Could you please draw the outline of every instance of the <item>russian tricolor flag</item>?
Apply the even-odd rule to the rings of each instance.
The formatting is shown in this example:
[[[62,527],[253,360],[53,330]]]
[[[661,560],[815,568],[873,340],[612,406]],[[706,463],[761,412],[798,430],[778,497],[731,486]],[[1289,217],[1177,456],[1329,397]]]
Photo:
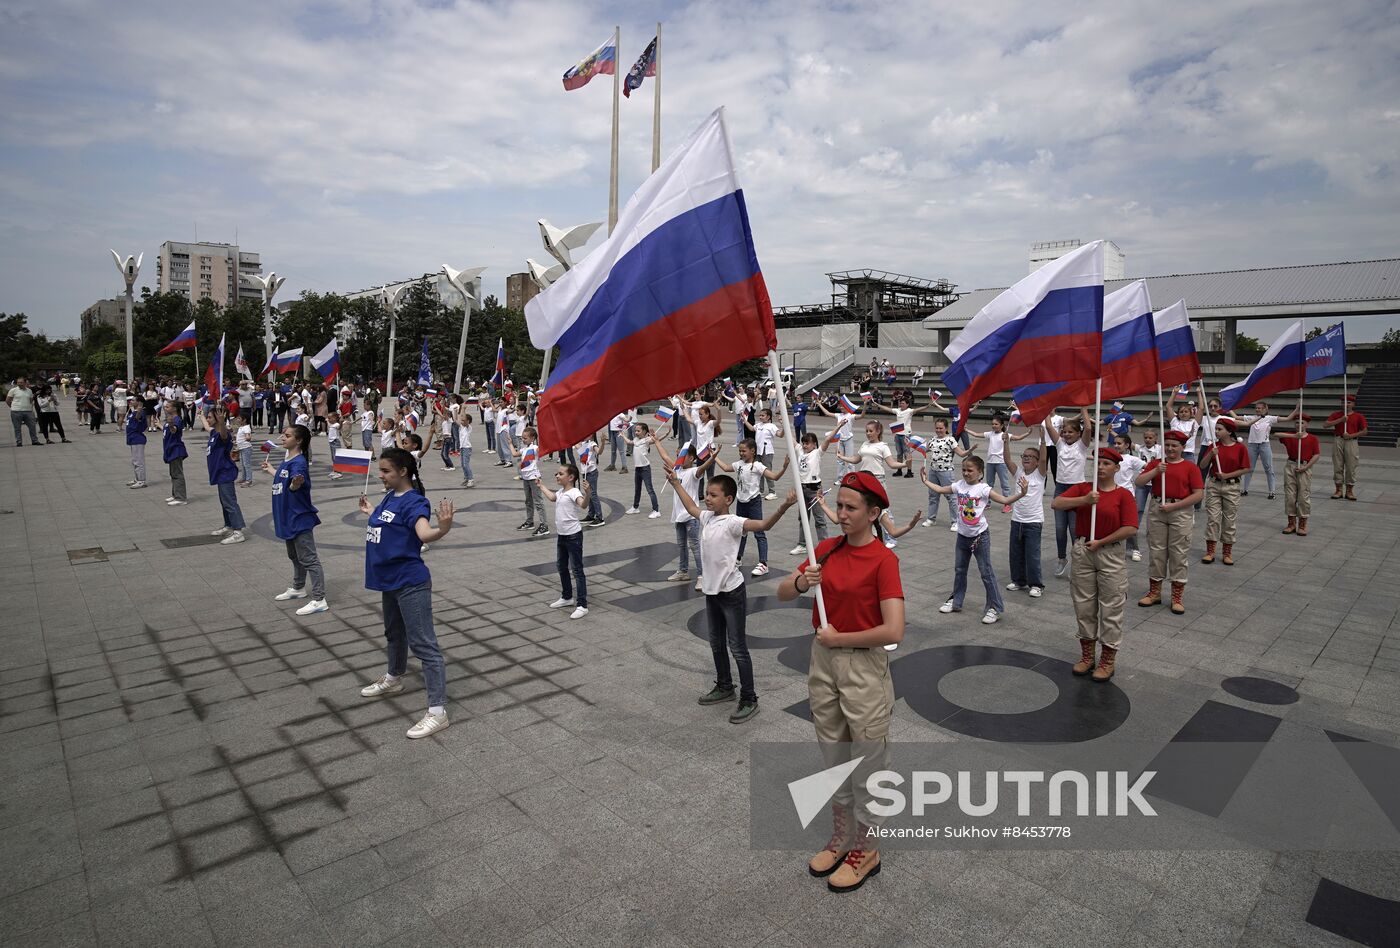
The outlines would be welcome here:
[[[495,366],[495,372],[489,381],[492,386],[499,390],[503,386],[505,379],[505,358],[503,346],[503,338],[498,338],[498,347]]]
[[[1102,399],[1109,399],[1132,396],[1153,390],[1157,383],[1156,348],[1152,308],[1145,280],[1137,280],[1104,297],[1102,372]],[[1095,404],[1097,380],[1083,380],[1064,384],[1031,385],[1016,389],[1013,394],[1016,405],[1027,424],[1035,424],[1048,417],[1058,405],[1081,406]]]
[[[692,448],[692,442],[686,441],[677,452],[676,459],[676,465],[680,465],[685,460],[690,457]]]
[[[338,346],[334,338],[319,352],[310,358],[311,367],[328,383],[334,381],[340,370],[340,364]]]
[[[1228,412],[1243,404],[1247,404],[1264,399],[1279,392],[1301,388],[1305,385],[1307,365],[1302,321],[1298,321],[1291,325],[1268,349],[1256,367],[1245,380],[1222,389],[1219,394],[1222,409]]]
[[[659,422],[666,423],[672,421],[675,414],[674,410],[665,406],[659,406],[656,411],[654,416]]]
[[[707,460],[713,451],[713,443],[706,445],[698,450],[695,455],[695,462],[697,465],[702,464]]]
[[[368,451],[348,449],[343,449],[335,452],[333,463],[333,471],[341,473],[368,475],[373,453]]]
[[[266,363],[262,369],[258,374],[259,377],[269,374],[273,370],[277,357],[277,349],[274,347],[267,359]]]
[[[188,327],[181,331],[170,343],[157,353],[157,357],[197,346],[195,323],[191,322]]]
[[[615,75],[617,54],[616,43],[616,35],[596,49],[587,57],[563,73],[563,85],[565,90],[569,91],[583,87],[596,75]]]
[[[1202,373],[1187,310],[1183,299],[1154,314],[1153,318],[1155,337],[1158,377],[1157,382],[1164,388],[1180,385],[1185,385],[1202,377]]]
[[[261,452],[269,454],[276,448],[276,444],[270,440],[265,440],[260,447]]]
[[[300,368],[304,349],[298,348],[275,354],[273,362],[278,373],[295,372]]]
[[[925,439],[916,435],[910,435],[907,439],[909,446],[923,455],[927,455],[927,445]]]
[[[1103,241],[1093,241],[1055,260],[1008,288],[977,313],[945,351],[951,363],[941,376],[956,397],[960,411],[955,433],[959,433],[972,405],[992,394],[1025,386],[1097,379],[1102,367],[1104,295],[1103,290]]]
[[[905,431],[905,425],[901,422],[896,422],[890,425],[889,429],[892,434],[903,434]]]
[[[755,253],[743,193],[737,183],[721,109],[712,114],[632,196],[607,242],[527,304],[526,315],[532,343],[539,349],[559,346],[559,358],[540,401],[537,419],[542,452],[558,450],[600,428],[619,411],[683,389],[699,387],[733,364],[764,355],[777,347],[771,305]]]
[[[222,386],[224,351],[224,335],[221,335],[220,343],[212,356],[204,377],[206,391],[211,398],[216,398],[221,391]]]
[[[839,399],[839,403],[841,408],[850,413],[855,413],[859,411],[860,407],[849,395],[842,394]]]

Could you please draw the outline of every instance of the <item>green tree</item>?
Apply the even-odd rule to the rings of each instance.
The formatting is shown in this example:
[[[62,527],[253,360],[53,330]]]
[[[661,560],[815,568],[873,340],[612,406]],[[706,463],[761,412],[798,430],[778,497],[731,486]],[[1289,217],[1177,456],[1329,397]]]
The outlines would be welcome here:
[[[105,383],[123,377],[126,372],[126,359],[124,347],[113,344],[106,349],[95,352],[87,358],[84,368],[84,373],[88,379]]]
[[[1325,328],[1321,327],[1313,327],[1305,332],[1305,340],[1310,340],[1319,336],[1326,332],[1330,327]]]
[[[227,358],[231,367],[233,357],[241,346],[252,371],[257,372],[266,361],[263,322],[263,308],[260,300],[240,299],[223,311],[223,325],[220,331],[226,335],[228,349]]]
[[[1382,351],[1393,352],[1400,351],[1400,328],[1389,328],[1383,335],[1380,341],[1379,346]]]
[[[138,375],[154,374],[156,354],[189,325],[194,316],[189,300],[180,293],[155,293],[143,292],[142,300],[133,308],[132,328],[134,369]],[[89,356],[106,351],[108,344],[99,338],[96,345],[90,337],[88,349]],[[198,339],[205,352],[211,352],[217,337],[210,343],[206,343],[207,335]],[[118,332],[115,344],[124,352],[124,333]],[[205,300],[200,302],[212,305],[211,301]],[[125,361],[120,372],[125,373]]]
[[[344,297],[334,293],[320,294],[310,291],[303,291],[299,299],[292,302],[285,312],[274,314],[274,341],[280,351],[302,347],[304,361],[317,352],[333,337],[340,338],[348,312],[347,302]]]
[[[386,365],[389,328],[389,315],[376,298],[362,297],[348,301],[346,323],[345,350],[342,354],[342,372],[347,378],[369,380],[382,378]]]
[[[1261,353],[1265,351],[1265,347],[1258,339],[1246,335],[1242,333],[1236,333],[1235,342],[1236,350],[1237,354],[1242,353]]]

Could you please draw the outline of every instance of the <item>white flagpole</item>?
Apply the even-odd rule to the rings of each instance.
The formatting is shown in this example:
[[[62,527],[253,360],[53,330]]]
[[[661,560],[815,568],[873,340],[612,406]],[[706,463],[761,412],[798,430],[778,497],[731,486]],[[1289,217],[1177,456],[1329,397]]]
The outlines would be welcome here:
[[[1166,426],[1162,387],[1159,381],[1157,388],[1159,427],[1159,452],[1161,456],[1158,460],[1161,474],[1161,490],[1162,498],[1165,499],[1166,483],[1165,437]]]
[[[1095,410],[1093,444],[1091,489],[1096,492],[1099,490],[1097,464],[1099,456],[1101,421],[1101,401],[1102,377],[1100,376],[1096,382],[1095,397]],[[1089,533],[1090,540],[1096,539],[1097,503],[1091,507],[1091,525]]]
[[[1218,447],[1213,428],[1214,422],[1212,419],[1211,444],[1214,449],[1214,460],[1217,476],[1223,474],[1220,462]],[[1203,382],[1203,377],[1198,382],[1198,389],[1201,399],[1201,414],[1203,419],[1210,418],[1207,409],[1207,400]],[[1203,444],[1205,436],[1203,421],[1201,438]]]
[[[656,31],[654,93],[653,134],[652,141],[652,162],[651,169],[653,173],[659,168],[660,160],[661,88],[661,23],[657,22]]]
[[[612,112],[611,156],[608,231],[610,236],[616,224],[618,215],[618,171],[619,149],[619,112],[622,71],[621,66],[620,26],[616,26],[614,37],[614,80]]]
[[[771,375],[777,394],[776,401],[780,409],[782,430],[788,433],[789,442],[788,447],[790,458],[801,450],[800,444],[795,443],[790,422],[786,395],[783,391],[780,380],[780,370],[776,351],[770,349],[768,356]],[[805,503],[797,503],[804,539],[808,553],[807,558],[809,563],[816,564],[816,545],[809,511]],[[814,587],[820,623],[823,627],[828,624],[828,620],[821,585]],[[803,496],[798,463],[790,463],[794,488],[800,501]]]

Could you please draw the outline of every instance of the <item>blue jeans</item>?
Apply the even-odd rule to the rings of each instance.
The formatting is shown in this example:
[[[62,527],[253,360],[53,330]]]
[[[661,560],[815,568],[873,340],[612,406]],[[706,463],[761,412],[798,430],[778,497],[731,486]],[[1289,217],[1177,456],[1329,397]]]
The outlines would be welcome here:
[[[488,452],[495,450],[495,421],[484,424],[486,436]]]
[[[455,450],[457,434],[457,426],[453,425],[452,429],[450,434],[442,437],[442,442],[440,454],[445,468],[450,469],[454,468],[451,451]]]
[[[851,456],[856,452],[852,452],[853,438],[849,437],[841,437],[838,441],[839,454],[843,454],[847,456]],[[851,471],[855,470],[855,466],[844,461],[838,459],[837,463],[838,479]],[[843,433],[851,426],[847,425],[847,429],[843,429]]]
[[[734,513],[738,516],[745,519],[763,520],[763,510],[762,493],[751,500],[745,501],[736,501]],[[768,543],[765,531],[758,531],[754,533],[757,542],[759,562],[766,564],[768,557]],[[749,535],[746,531],[740,541],[737,558],[742,560]]]
[[[938,510],[941,502],[947,502],[950,523],[957,523],[956,501],[953,494],[939,494],[931,490],[928,493],[928,519],[937,523]],[[951,486],[953,479],[953,471],[938,471],[930,469],[925,472],[929,481],[942,486]]]
[[[565,599],[575,599],[574,585],[577,587],[576,605],[587,608],[587,588],[583,565],[583,532],[581,531],[567,535],[557,535],[557,548],[556,562],[561,584],[561,596]]]
[[[240,470],[240,479],[247,483],[252,483],[253,479],[252,470],[252,466],[251,445],[250,446],[240,449],[238,462]]]
[[[969,562],[975,555],[986,594],[987,608],[1001,612],[1005,610],[991,561],[991,536],[989,529],[975,537],[967,537],[958,533],[955,554],[955,569],[954,586],[951,598],[956,609],[961,609],[965,597]]]
[[[1147,520],[1145,516],[1151,491],[1150,486],[1135,487],[1135,496],[1138,521],[1141,526],[1140,532],[1145,537]],[[1139,549],[1138,534],[1127,537],[1126,548],[1131,552]]]
[[[1264,470],[1267,478],[1268,492],[1272,495],[1275,491],[1275,477],[1271,447],[1270,443],[1248,443],[1247,447],[1250,463],[1249,471],[1244,475],[1242,487],[1245,492],[1249,489],[1256,463],[1262,458]]]
[[[1012,496],[1013,479],[1007,464],[1000,462],[987,462],[985,466],[985,481],[993,490],[1005,496]]]
[[[471,465],[472,447],[464,447],[460,449],[460,462],[464,483],[473,479]]]
[[[1075,523],[1075,511],[1069,510],[1054,510],[1057,555],[1060,560],[1067,559],[1067,542],[1068,534],[1074,531]],[[1057,497],[1074,485],[1056,480],[1054,488],[1053,496]]]
[[[243,530],[246,525],[238,502],[235,484],[234,482],[226,482],[217,484],[217,492],[223,515],[224,525],[232,530]]]
[[[716,672],[715,685],[726,690],[734,688],[728,653],[732,653],[739,673],[741,702],[757,702],[752,663],[746,641],[746,586],[742,583],[733,590],[706,596],[706,608],[709,630],[709,636]]]
[[[693,518],[682,523],[674,523],[677,543],[680,549],[678,570],[682,572],[688,572],[690,557],[694,558],[697,578],[703,575],[703,564],[699,550],[699,522]]]
[[[406,675],[409,650],[420,661],[429,707],[445,706],[445,664],[433,629],[431,581],[381,592],[387,644],[388,673],[396,677]]]
[[[366,451],[372,451],[373,433],[372,431],[362,431],[361,433],[362,449]]]
[[[1043,587],[1041,572],[1040,553],[1043,523],[1023,523],[1012,520],[1010,527],[1010,581],[1020,586]]]
[[[907,452],[907,437],[903,434],[895,434],[895,446],[896,460],[901,461],[905,460]]]
[[[602,519],[601,502],[598,492],[599,471],[596,467],[584,476],[590,490],[589,505],[587,513],[590,519]]]
[[[621,453],[621,467],[625,469],[627,462],[627,458],[625,446],[621,439],[621,432],[616,430],[609,429],[609,440],[611,449],[609,467],[614,468],[618,466],[618,457]]]
[[[639,466],[634,466],[634,501],[632,507],[639,510],[642,489],[644,485],[651,501],[652,512],[659,511],[658,499],[653,487],[650,464]]]
[[[29,433],[31,444],[38,444],[38,438],[34,414],[30,411],[16,411],[11,411],[11,419],[17,447],[22,443],[22,429],[27,427]]]

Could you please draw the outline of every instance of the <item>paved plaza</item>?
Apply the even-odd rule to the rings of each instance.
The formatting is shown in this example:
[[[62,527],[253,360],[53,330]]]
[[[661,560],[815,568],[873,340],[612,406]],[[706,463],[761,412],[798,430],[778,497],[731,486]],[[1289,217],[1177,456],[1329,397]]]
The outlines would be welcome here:
[[[606,525],[586,532],[590,614],[575,622],[547,605],[558,594],[554,540],[522,535],[520,484],[478,450],[474,490],[428,458],[427,493],[458,504],[457,526],[430,551],[436,626],[448,662],[449,730],[421,742],[403,737],[426,703],[416,670],[403,694],[367,701],[357,691],[384,671],[379,595],[364,589],[360,480],[313,478],[331,612],[302,619],[273,599],[291,575],[282,544],[273,539],[267,474],[239,494],[252,532],[248,543],[225,547],[208,535],[222,520],[191,433],[190,506],[167,508],[164,465],[152,462],[150,489],[126,490],[131,466],[119,434],[76,432],[73,444],[0,449],[0,646],[0,812],[6,840],[0,866],[0,921],[5,943],[31,945],[943,945],[1395,945],[1400,934],[1400,854],[1352,852],[897,851],[860,892],[836,896],[805,872],[806,852],[756,851],[749,843],[749,745],[756,741],[808,741],[805,610],[776,603],[798,527],[791,513],[772,534],[771,575],[749,579],[750,629],[762,713],[742,727],[696,701],[713,679],[699,592],[663,580],[676,566],[669,491],[659,521],[630,515],[632,475],[601,474]],[[1040,600],[1009,592],[1003,621],[982,626],[982,590],[973,571],[965,613],[937,614],[951,586],[953,546],[945,510],[936,528],[917,527],[898,544],[911,625],[893,666],[899,695],[891,738],[898,742],[997,739],[1076,741],[1097,724],[1094,696],[1122,695],[1120,734],[1169,741],[1195,720],[1270,716],[1280,730],[1328,732],[1393,748],[1400,740],[1400,458],[1365,448],[1357,502],[1331,501],[1330,443],[1323,442],[1308,538],[1281,536],[1282,499],[1267,501],[1261,472],[1243,503],[1235,566],[1201,566],[1197,526],[1184,618],[1130,604],[1146,590],[1146,562],[1134,563],[1119,674],[1108,687],[1069,678],[1075,650],[1068,582],[1055,578],[1053,529],[1042,544],[1048,591]],[[917,479],[893,481],[894,518],[903,523],[925,500]],[[1291,704],[1262,703],[1226,679],[1261,679],[1287,686]],[[994,562],[1004,585],[1008,517],[992,510]],[[1052,715],[1058,689],[1078,711]]]

